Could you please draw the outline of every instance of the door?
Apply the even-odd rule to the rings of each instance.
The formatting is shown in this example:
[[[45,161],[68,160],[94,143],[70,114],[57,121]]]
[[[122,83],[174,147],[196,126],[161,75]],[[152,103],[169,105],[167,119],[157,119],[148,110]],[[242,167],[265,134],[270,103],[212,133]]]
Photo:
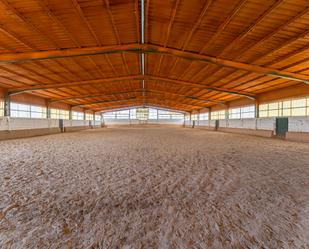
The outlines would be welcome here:
[[[59,119],[59,127],[61,132],[64,132],[64,120],[63,119]]]
[[[215,130],[218,130],[219,126],[219,120],[215,120]]]
[[[280,137],[281,138],[285,138],[286,132],[288,132],[288,118],[276,118],[276,136]]]

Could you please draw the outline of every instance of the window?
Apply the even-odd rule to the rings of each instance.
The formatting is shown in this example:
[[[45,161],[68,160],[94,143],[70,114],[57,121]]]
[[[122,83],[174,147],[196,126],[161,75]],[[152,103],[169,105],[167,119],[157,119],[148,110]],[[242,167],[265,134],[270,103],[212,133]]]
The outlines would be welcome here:
[[[93,120],[93,114],[87,113],[86,112],[85,119],[86,120],[90,120],[88,121]]]
[[[4,102],[0,101],[0,116],[4,116]]]
[[[13,117],[32,118],[46,118],[46,108],[38,106],[27,105],[25,104],[20,104],[12,102],[10,105],[10,116]]]
[[[97,121],[101,121],[101,115],[95,115],[95,120]]]
[[[130,115],[130,111],[128,110],[124,110],[116,112],[116,118],[119,119],[129,119]]]
[[[244,107],[229,109],[229,119],[239,119],[250,118],[254,118],[255,116],[255,106],[246,106],[248,107]]]
[[[208,120],[209,118],[209,113],[203,113],[199,114],[199,120]]]
[[[299,99],[287,100],[271,103],[259,105],[259,113],[260,117],[270,117],[291,116],[309,116],[309,98],[303,98]]]
[[[259,107],[259,111],[260,117],[274,117],[281,116],[281,102],[274,102],[276,103],[264,104],[260,105]]]
[[[170,119],[171,117],[170,116],[170,112],[165,110],[158,110],[158,119]]]
[[[131,109],[123,110],[111,112],[107,112],[103,114],[104,119],[132,119],[145,120],[150,119],[148,120],[167,119],[184,119],[184,115],[183,113],[165,110],[163,110],[152,108],[135,108]]]
[[[307,112],[306,109],[308,108],[309,104],[308,102],[307,104],[307,99],[299,99],[295,100],[292,100],[291,103],[291,116],[306,116]]]
[[[74,112],[73,110],[72,115],[72,120],[83,120],[84,118],[84,113],[78,112]]]
[[[116,112],[108,112],[103,114],[104,119],[115,119],[116,117]]]
[[[130,109],[130,119],[136,119],[136,109]]]
[[[241,117],[241,112],[240,108],[232,108],[234,109],[230,109],[229,112],[229,119],[240,119]]]
[[[191,116],[191,120],[195,120],[194,121],[198,120],[198,114],[194,114],[192,115]]]
[[[184,119],[184,114],[175,112],[171,112],[171,119]]]
[[[136,109],[136,116],[138,120],[148,120],[149,113],[149,109],[147,108],[140,108]]]
[[[241,117],[242,119],[245,118],[254,118],[255,116],[255,106],[251,105],[253,106],[241,107],[240,109],[241,113]]]
[[[51,109],[50,112],[51,115],[50,115],[52,119],[69,119],[69,111],[67,110],[55,109]]]
[[[226,110],[223,110],[219,111],[211,112],[211,119],[213,120],[224,119],[226,118],[225,111]]]
[[[149,119],[152,120],[158,119],[158,110],[156,109],[149,108]]]
[[[10,106],[10,116],[13,117],[17,117],[30,118],[30,105],[20,104],[15,103],[11,103]]]

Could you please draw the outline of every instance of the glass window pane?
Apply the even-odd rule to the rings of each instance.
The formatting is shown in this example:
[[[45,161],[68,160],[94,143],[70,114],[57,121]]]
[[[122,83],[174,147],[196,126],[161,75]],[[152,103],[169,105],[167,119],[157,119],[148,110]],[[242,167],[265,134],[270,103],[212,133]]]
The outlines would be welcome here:
[[[18,110],[18,104],[14,103],[11,103],[10,106],[11,110]]]
[[[283,101],[283,108],[290,108],[291,106],[291,101],[290,100],[288,101]]]
[[[292,116],[305,116],[306,114],[306,108],[296,108],[292,109]]]
[[[290,116],[291,114],[291,109],[283,109],[282,112],[282,116]]]
[[[268,104],[263,104],[259,106],[259,108],[262,112],[263,111],[268,109]]]
[[[43,113],[36,112],[32,112],[31,114],[31,118],[43,118]]]
[[[270,117],[274,117],[278,116],[279,112],[279,110],[269,110],[268,115]]]
[[[295,107],[305,107],[306,105],[306,99],[299,99],[295,100],[292,100],[292,105],[293,109]]]
[[[259,114],[260,117],[267,117],[268,116],[268,112],[266,111],[260,111]]]
[[[280,108],[279,107],[279,103],[277,102],[273,103],[269,103],[268,107],[269,105],[269,110],[272,110]]]

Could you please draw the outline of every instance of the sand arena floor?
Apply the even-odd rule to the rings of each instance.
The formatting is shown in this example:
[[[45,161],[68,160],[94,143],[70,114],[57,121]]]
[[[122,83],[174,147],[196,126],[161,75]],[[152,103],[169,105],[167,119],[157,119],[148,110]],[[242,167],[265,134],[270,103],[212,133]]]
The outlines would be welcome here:
[[[127,128],[95,130],[0,142],[0,248],[117,248],[121,249],[158,248],[162,249],[191,248],[212,249],[247,248],[261,249],[296,248],[309,249],[309,144],[297,143],[239,135],[209,132],[195,129]]]

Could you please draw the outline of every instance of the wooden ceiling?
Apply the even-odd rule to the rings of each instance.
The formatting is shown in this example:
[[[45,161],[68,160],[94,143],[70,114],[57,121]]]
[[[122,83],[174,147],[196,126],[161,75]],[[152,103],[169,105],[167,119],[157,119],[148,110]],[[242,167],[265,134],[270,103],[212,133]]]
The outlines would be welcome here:
[[[252,99],[265,92],[290,86],[309,83],[309,0],[144,0],[144,11],[141,10],[143,0],[0,0],[0,87],[7,89],[8,94],[17,94],[27,92],[47,99],[51,102],[64,102],[73,106],[81,106],[87,109],[98,111],[124,107],[148,105],[188,111],[196,110],[245,97]]]

